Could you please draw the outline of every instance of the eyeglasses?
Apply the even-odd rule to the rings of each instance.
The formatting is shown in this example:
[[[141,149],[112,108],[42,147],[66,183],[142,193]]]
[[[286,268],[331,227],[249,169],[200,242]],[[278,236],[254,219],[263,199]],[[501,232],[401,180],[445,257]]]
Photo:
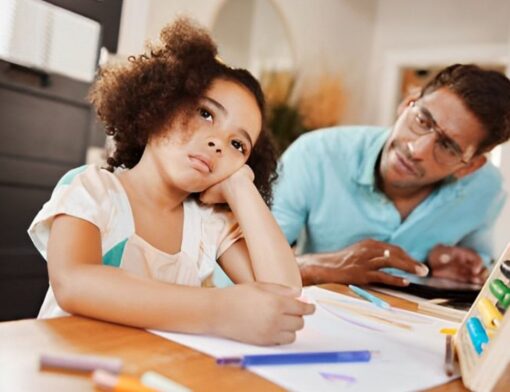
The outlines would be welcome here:
[[[433,150],[434,158],[438,164],[452,166],[460,163],[467,164],[470,158],[466,159],[464,157],[465,154],[457,143],[449,137],[447,135],[438,125],[428,110],[424,108],[412,101],[408,108],[407,119],[408,127],[412,133],[418,136],[422,136],[433,133],[435,134],[435,138]]]

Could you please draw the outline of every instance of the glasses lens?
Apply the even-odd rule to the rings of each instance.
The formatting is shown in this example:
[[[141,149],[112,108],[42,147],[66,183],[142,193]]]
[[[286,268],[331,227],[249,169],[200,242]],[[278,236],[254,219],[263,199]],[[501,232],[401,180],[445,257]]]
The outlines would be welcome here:
[[[413,103],[409,108],[409,112],[408,122],[409,128],[414,135],[422,136],[433,132],[435,133],[434,150],[434,157],[439,164],[446,165],[455,165],[462,161],[462,153],[446,138],[435,127],[434,122],[431,118],[421,111],[419,106]]]
[[[436,134],[436,138],[434,146],[434,155],[437,162],[441,164],[450,165],[454,165],[462,161],[461,153],[445,140],[441,140],[440,136]]]
[[[429,133],[433,131],[433,124],[429,118],[421,112],[419,108],[415,105],[410,108],[409,113],[410,114],[409,119],[409,127],[412,132],[417,135],[424,135]]]

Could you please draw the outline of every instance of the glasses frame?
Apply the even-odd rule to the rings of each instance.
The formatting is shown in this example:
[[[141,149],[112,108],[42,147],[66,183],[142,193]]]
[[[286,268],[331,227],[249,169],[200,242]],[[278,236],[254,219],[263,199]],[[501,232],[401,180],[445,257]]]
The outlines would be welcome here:
[[[414,100],[409,103],[407,110],[408,110],[407,117],[407,127],[412,134],[419,137],[433,133],[435,137],[433,151],[434,159],[439,165],[452,166],[459,164],[467,165],[474,155],[465,160],[465,153],[458,145],[455,141],[450,138],[447,134],[437,123],[429,111],[424,107],[420,105]],[[445,141],[456,151],[455,153],[458,159],[450,162],[439,159],[436,150],[441,147],[440,143]],[[419,131],[417,132],[413,124],[416,120],[419,114],[424,114],[432,125],[427,130]]]

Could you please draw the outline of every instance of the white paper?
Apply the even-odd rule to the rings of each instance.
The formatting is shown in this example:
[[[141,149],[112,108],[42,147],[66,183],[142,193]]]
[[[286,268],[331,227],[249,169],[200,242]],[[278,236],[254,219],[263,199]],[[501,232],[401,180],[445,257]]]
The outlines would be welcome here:
[[[438,331],[442,328],[455,328],[458,324],[395,308],[386,311],[377,308],[371,303],[315,287],[304,288],[304,296],[316,304],[316,313],[306,317],[304,329],[298,333],[296,341],[289,345],[269,347],[254,346],[216,337],[171,333],[156,331],[151,332],[217,358],[227,356],[312,351],[328,351],[369,350],[378,352],[369,363],[358,363],[266,366],[250,367],[249,370],[287,389],[294,391],[336,391],[344,388],[350,391],[403,391],[420,390],[445,383],[456,377],[447,377],[444,370],[445,337]],[[389,320],[400,323],[398,326],[345,309],[354,306],[361,311],[380,314],[383,318],[389,314]],[[340,305],[331,305],[329,301],[335,301]]]

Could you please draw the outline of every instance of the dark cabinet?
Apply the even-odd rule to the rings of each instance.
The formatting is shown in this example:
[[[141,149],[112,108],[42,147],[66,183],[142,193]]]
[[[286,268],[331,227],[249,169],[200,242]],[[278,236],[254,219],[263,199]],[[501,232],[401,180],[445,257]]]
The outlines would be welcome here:
[[[48,200],[55,184],[65,172],[84,163],[87,148],[90,143],[93,127],[93,112],[86,100],[89,84],[57,75],[44,75],[45,83],[41,83],[41,75],[35,77],[30,70],[4,62],[0,62],[0,284],[0,321],[36,316],[47,288],[48,282],[46,263],[32,244],[27,234],[28,226],[44,203]]]
[[[48,200],[57,181],[68,170],[84,164],[88,146],[104,144],[104,138],[86,98],[90,84],[60,75],[48,73],[39,69],[32,69],[0,60],[0,321],[32,317],[36,317],[48,286],[48,279],[46,263],[36,250],[27,234],[29,225],[44,203]],[[95,1],[89,0],[52,0],[48,2],[98,22],[101,26],[100,45],[106,47],[111,52],[116,52],[122,4],[122,0]]]

